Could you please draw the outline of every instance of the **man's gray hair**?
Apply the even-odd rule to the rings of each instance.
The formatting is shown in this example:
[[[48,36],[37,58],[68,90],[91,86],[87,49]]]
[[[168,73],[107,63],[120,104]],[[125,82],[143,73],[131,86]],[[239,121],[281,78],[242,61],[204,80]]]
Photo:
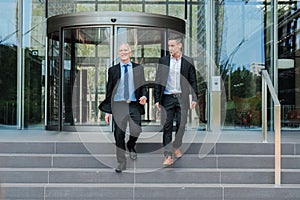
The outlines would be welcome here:
[[[131,52],[131,49],[129,43],[120,43],[118,49],[119,50],[122,45],[123,45],[127,46],[129,51]]]

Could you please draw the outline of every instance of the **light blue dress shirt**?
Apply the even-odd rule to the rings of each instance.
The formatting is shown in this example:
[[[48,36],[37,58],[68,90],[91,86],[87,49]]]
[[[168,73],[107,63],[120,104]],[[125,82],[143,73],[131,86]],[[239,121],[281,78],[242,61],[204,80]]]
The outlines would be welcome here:
[[[123,65],[125,64],[121,62],[120,63],[121,76],[120,81],[117,90],[116,94],[114,97],[114,101],[126,101],[127,99],[124,98],[124,80],[125,74]],[[128,100],[133,101],[137,101],[136,97],[135,96],[134,89],[134,85],[133,70],[132,63],[130,62],[126,64],[128,64],[128,72],[129,88],[129,98]]]

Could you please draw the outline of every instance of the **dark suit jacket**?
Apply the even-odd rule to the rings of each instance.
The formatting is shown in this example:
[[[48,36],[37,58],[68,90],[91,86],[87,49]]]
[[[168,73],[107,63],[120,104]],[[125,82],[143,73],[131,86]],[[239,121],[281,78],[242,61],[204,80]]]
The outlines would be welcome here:
[[[197,91],[198,93],[197,86],[196,72],[195,69],[193,59],[186,56],[182,56],[181,67],[181,78],[180,78],[182,94],[182,99],[184,104],[189,107],[189,94],[192,94],[192,100],[196,102],[197,102]],[[158,69],[156,73],[156,76],[154,90],[154,94],[155,102],[157,102],[161,103],[168,77],[170,66],[170,55],[169,55],[162,57],[159,61]]]
[[[111,108],[112,102],[117,91],[118,86],[120,82],[121,73],[120,66],[120,62],[119,64],[115,65],[108,70],[108,80],[106,88],[106,97],[104,101],[99,105],[99,109],[104,112],[108,113],[112,113],[112,109]],[[137,100],[138,101],[140,97],[144,96],[147,97],[147,90],[145,86],[144,69],[140,66],[134,63],[132,63],[133,71],[133,75],[135,91],[135,95]],[[144,106],[140,104],[138,104],[140,113],[145,114]]]

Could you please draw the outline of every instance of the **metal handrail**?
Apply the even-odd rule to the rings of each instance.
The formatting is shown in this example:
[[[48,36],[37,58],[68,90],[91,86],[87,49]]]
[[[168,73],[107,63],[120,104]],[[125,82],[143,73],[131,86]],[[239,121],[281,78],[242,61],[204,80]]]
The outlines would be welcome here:
[[[274,123],[275,139],[274,144],[275,142],[275,184],[280,186],[281,182],[281,106],[276,93],[269,75],[267,71],[268,70],[262,70],[262,123],[262,130],[264,141],[265,142],[266,142],[267,136],[267,85],[272,98],[272,99],[274,103]]]

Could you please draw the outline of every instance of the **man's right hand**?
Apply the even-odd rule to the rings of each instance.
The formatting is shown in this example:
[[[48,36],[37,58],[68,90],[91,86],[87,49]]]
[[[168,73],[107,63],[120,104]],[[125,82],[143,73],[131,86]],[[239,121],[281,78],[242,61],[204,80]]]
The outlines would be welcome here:
[[[110,122],[110,114],[105,114],[105,120],[106,124],[109,124]]]
[[[160,111],[161,110],[160,105],[160,103],[158,102],[156,103],[155,104],[155,105],[158,111]]]

